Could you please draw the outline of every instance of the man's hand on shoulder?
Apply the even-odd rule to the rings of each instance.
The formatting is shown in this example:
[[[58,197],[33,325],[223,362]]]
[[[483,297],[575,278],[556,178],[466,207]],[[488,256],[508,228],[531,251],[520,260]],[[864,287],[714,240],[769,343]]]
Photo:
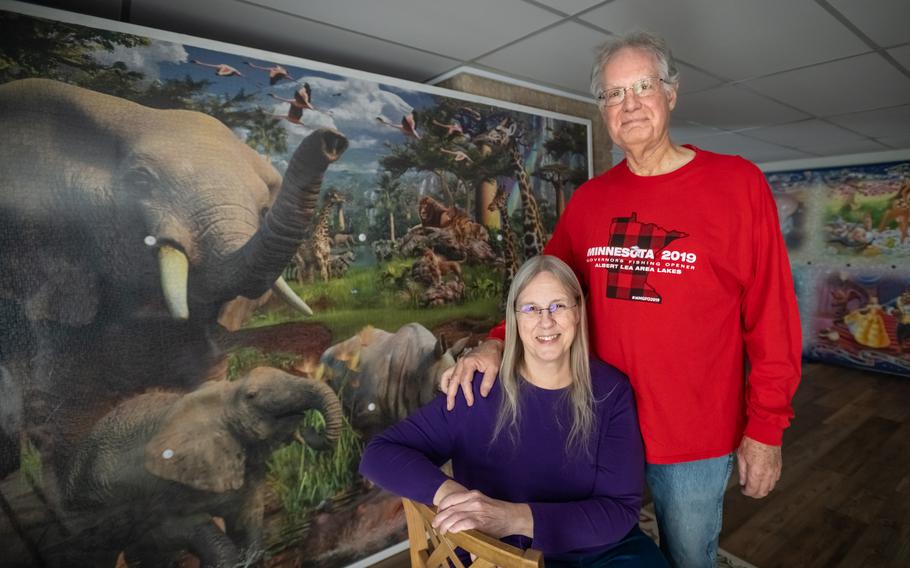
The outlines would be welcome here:
[[[737,451],[737,459],[739,478],[742,493],[747,496],[755,498],[762,498],[768,495],[774,488],[781,476],[782,466],[781,447],[768,445],[744,436],[742,441]]]
[[[483,379],[480,388],[481,395],[485,397],[490,391],[498,373],[503,351],[503,341],[496,339],[489,339],[457,361],[455,366],[447,370],[441,375],[439,389],[447,394],[447,410],[453,410],[459,387],[463,391],[467,405],[472,406],[474,402],[472,387],[473,376],[476,371],[483,372]]]

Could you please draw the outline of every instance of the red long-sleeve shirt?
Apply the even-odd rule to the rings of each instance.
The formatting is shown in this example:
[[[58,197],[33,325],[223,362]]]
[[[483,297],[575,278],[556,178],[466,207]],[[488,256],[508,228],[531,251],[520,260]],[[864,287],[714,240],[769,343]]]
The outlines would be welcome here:
[[[585,288],[593,353],[628,374],[635,392],[648,463],[674,463],[721,456],[735,450],[744,434],[764,444],[778,445],[793,413],[790,402],[800,379],[801,335],[793,283],[772,194],[761,172],[745,159],[695,149],[694,159],[674,172],[655,176],[635,176],[623,162],[576,190],[543,253],[563,259],[576,273]],[[491,336],[503,338],[504,326],[492,329]],[[746,381],[746,358],[750,367]]]

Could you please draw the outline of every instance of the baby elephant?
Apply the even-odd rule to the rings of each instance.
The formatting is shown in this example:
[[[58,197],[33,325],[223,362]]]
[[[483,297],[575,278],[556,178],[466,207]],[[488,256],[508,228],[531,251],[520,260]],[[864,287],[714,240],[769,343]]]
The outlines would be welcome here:
[[[151,392],[126,400],[99,421],[76,452],[63,487],[64,507],[73,538],[61,546],[61,565],[112,565],[121,549],[132,566],[169,566],[180,550],[189,550],[199,557],[203,566],[235,566],[243,555],[257,554],[261,547],[266,461],[276,448],[293,440],[306,410],[316,409],[325,417],[326,427],[321,435],[310,428],[299,432],[308,445],[317,449],[330,449],[341,433],[342,411],[338,398],[326,384],[262,366],[238,381],[212,381],[187,394]],[[225,533],[216,526],[211,517],[224,518]]]

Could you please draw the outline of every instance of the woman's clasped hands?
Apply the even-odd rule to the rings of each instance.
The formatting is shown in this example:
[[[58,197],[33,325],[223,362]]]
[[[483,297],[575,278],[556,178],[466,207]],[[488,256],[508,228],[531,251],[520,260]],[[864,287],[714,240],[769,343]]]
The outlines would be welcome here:
[[[497,538],[512,535],[524,535],[529,537],[533,536],[533,520],[530,508],[526,503],[512,503],[491,498],[479,491],[468,489],[450,479],[441,486],[434,501],[438,509],[432,525],[439,533],[458,532],[471,529],[475,529]]]

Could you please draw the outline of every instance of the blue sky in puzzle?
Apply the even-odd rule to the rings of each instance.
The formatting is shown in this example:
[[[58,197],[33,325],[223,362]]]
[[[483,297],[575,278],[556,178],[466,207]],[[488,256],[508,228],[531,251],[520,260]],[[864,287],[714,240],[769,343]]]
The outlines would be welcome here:
[[[205,79],[211,82],[210,92],[226,97],[233,96],[242,89],[247,93],[257,93],[255,103],[278,117],[286,115],[289,104],[269,95],[292,100],[295,91],[307,83],[312,89],[311,102],[317,111],[305,110],[302,117],[303,126],[282,120],[282,127],[287,129],[289,148],[293,148],[314,129],[325,127],[336,128],[347,135],[352,146],[339,168],[358,173],[366,173],[378,169],[377,152],[383,148],[386,141],[392,144],[400,142],[403,135],[397,130],[381,124],[375,119],[380,115],[397,125],[407,113],[435,104],[432,95],[384,85],[363,79],[342,76],[289,65],[282,65],[296,81],[283,80],[270,87],[268,71],[254,68],[249,63],[264,67],[273,66],[273,62],[188,46],[182,46],[187,56],[181,61],[159,61],[158,70],[161,79],[190,77],[195,80]],[[209,64],[227,64],[244,76],[217,76],[216,69],[192,63],[192,59]],[[239,130],[238,135],[242,137],[246,134]]]
[[[344,133],[350,141],[350,146],[343,159],[330,170],[328,176],[351,175],[365,181],[379,173],[379,160],[389,146],[402,143],[405,139],[403,132],[376,121],[381,116],[393,124],[399,124],[407,114],[436,106],[440,96],[356,77],[350,77],[281,63],[294,80],[284,80],[269,86],[269,71],[250,66],[272,67],[276,62],[186,45],[152,39],[149,45],[130,49],[117,46],[113,52],[98,51],[94,57],[105,64],[122,61],[132,70],[142,72],[148,81],[189,78],[210,81],[209,92],[222,97],[232,97],[241,92],[256,94],[252,102],[279,118],[286,116],[290,104],[279,99],[292,99],[295,91],[307,83],[311,88],[311,103],[318,110],[304,110],[300,125],[280,119],[280,126],[288,132],[288,155],[271,157],[276,166],[283,172],[290,154],[304,137],[317,128],[334,128]],[[535,147],[539,148],[547,137],[546,128],[560,121],[532,115]],[[215,66],[224,64],[236,69],[242,76],[218,76]],[[243,128],[234,128],[235,133],[243,140],[248,134]],[[528,166],[536,160],[537,153],[533,151],[526,157]],[[518,203],[510,203],[510,210]]]

